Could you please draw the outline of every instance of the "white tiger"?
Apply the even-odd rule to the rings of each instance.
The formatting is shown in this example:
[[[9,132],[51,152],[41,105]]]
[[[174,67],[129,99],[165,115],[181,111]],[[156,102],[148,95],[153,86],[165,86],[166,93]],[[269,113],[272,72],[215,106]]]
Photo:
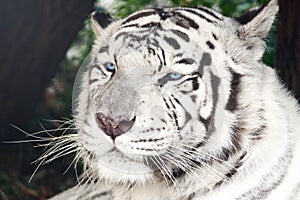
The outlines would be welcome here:
[[[300,146],[299,142],[300,126],[300,110],[296,100],[283,88],[274,70],[262,63],[266,37],[278,10],[277,1],[273,0],[266,5],[237,18],[228,18],[215,11],[202,7],[150,8],[135,13],[124,19],[113,21],[107,26],[97,21],[105,14],[93,13],[91,23],[96,36],[90,61],[81,78],[79,95],[76,102],[75,123],[79,133],[66,137],[74,141],[78,149],[78,158],[82,158],[85,165],[85,172],[82,178],[88,180],[52,199],[69,199],[164,200],[200,199],[205,200],[234,200],[267,199],[271,200],[300,199]]]

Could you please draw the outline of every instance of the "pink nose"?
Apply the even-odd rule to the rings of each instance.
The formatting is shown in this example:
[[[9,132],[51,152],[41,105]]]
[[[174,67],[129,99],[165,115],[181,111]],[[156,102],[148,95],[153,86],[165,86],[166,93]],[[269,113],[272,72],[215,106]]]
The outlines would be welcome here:
[[[96,116],[96,120],[99,127],[105,134],[109,136],[110,136],[114,141],[116,137],[121,135],[125,133],[130,130],[133,126],[135,122],[135,117],[128,121],[127,120],[117,121],[109,117],[107,117],[101,113],[97,113]]]

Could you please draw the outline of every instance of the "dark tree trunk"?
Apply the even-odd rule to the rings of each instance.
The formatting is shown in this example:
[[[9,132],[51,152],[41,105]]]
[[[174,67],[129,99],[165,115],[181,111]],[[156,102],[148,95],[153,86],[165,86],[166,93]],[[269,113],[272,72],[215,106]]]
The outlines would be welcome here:
[[[44,199],[52,195],[62,189],[61,186],[66,184],[59,177],[64,172],[59,172],[58,167],[63,165],[59,162],[43,172],[41,176],[33,181],[35,187],[25,185],[33,171],[36,165],[29,165],[36,153],[40,155],[29,143],[17,145],[2,143],[2,140],[21,140],[26,135],[9,126],[9,124],[14,124],[26,130],[26,125],[33,115],[37,104],[42,97],[43,92],[58,69],[60,62],[64,59],[66,51],[74,40],[84,21],[93,9],[94,0],[74,0],[70,1],[62,0],[0,0],[0,160],[1,164],[0,177],[8,177],[8,179],[3,178],[2,186],[0,194],[0,199],[5,196],[9,199]],[[36,188],[35,192],[32,188]]]
[[[280,0],[279,3],[280,8],[279,15],[279,27],[277,35],[277,45],[276,66],[279,72],[280,76],[288,87],[295,94],[299,102],[300,96],[300,18],[299,14],[300,6],[300,0]]]
[[[70,1],[60,0],[24,0],[19,1],[13,0],[6,1],[2,0],[0,3],[0,129],[7,126],[9,123],[22,126],[29,120],[32,115],[37,103],[42,96],[43,91],[59,67],[59,63],[63,59],[68,48],[76,36],[78,31],[83,25],[84,20],[86,19],[93,8],[94,0],[74,0]]]

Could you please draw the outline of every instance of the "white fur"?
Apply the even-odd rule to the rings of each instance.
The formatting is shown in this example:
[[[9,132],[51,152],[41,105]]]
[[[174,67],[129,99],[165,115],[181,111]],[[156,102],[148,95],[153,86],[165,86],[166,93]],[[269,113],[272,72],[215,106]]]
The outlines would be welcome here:
[[[110,51],[120,49],[126,53],[118,57],[118,72],[124,76],[109,77],[107,83],[88,85],[89,78],[87,72],[83,78],[81,90],[78,100],[77,113],[75,122],[80,131],[80,138],[87,144],[83,144],[83,151],[88,151],[93,153],[96,157],[85,159],[86,164],[93,170],[93,175],[102,181],[90,185],[93,191],[101,190],[104,182],[112,192],[113,199],[176,200],[188,198],[206,200],[230,200],[234,199],[245,200],[249,199],[261,190],[268,190],[269,184],[282,179],[281,183],[264,196],[261,193],[260,199],[276,200],[289,199],[298,199],[300,178],[298,177],[300,165],[300,108],[296,101],[281,84],[274,70],[260,62],[265,46],[264,39],[267,35],[278,10],[277,2],[272,0],[259,14],[246,24],[241,25],[235,20],[216,14],[222,21],[218,20],[206,13],[201,13],[215,24],[208,23],[200,17],[183,10],[182,14],[195,20],[200,26],[199,30],[186,29],[176,25],[176,29],[186,33],[193,42],[187,43],[185,47],[190,49],[190,56],[199,51],[209,52],[212,61],[209,68],[204,69],[198,92],[204,95],[197,99],[197,103],[203,105],[199,113],[205,120],[209,117],[213,109],[213,100],[211,78],[215,76],[220,78],[220,86],[217,91],[219,95],[219,100],[216,104],[215,130],[205,146],[198,148],[195,154],[204,155],[222,156],[222,148],[226,147],[231,148],[230,155],[226,161],[213,160],[211,166],[204,163],[202,168],[186,166],[186,159],[179,149],[194,143],[205,135],[205,126],[198,121],[198,108],[187,96],[174,93],[170,88],[177,88],[184,89],[188,84],[174,87],[174,82],[166,84],[169,88],[165,89],[156,88],[152,76],[144,75],[152,73],[151,68],[138,71],[148,62],[154,65],[159,61],[142,49],[138,54],[130,49],[122,49],[129,41],[124,40],[124,44],[120,45],[116,42]],[[140,87],[136,95],[141,97],[136,113],[138,121],[129,132],[116,138],[115,143],[99,129],[94,118],[95,113],[101,111],[114,104],[110,102],[105,104],[106,100],[110,97],[117,102],[119,97],[125,101],[129,96],[125,93],[137,85],[143,85],[148,79],[152,81],[149,85]],[[159,166],[165,170],[160,176],[168,176],[168,167],[174,163],[180,166],[185,166],[187,171],[186,175],[176,180],[171,185],[161,177],[156,176],[146,164],[141,161],[143,156],[161,154],[168,152],[168,148],[172,148],[173,156],[168,157],[170,163]],[[98,25],[96,21],[92,20],[93,29],[96,34],[96,40],[93,48],[92,57],[104,62],[112,58],[110,54],[98,56],[98,51],[105,44],[113,39],[118,33],[132,33],[137,27],[120,28],[124,19],[113,23],[104,30]],[[162,99],[172,95],[179,98],[191,114],[192,118],[181,131],[175,130],[175,121],[170,117],[165,117],[165,123],[159,122],[159,117],[167,116],[166,108]],[[197,69],[199,65],[190,65],[185,70],[183,65],[174,65],[176,51],[169,50],[165,55],[167,63],[162,72],[157,72],[159,76],[174,71],[188,74]],[[238,102],[238,109],[233,111],[227,110],[226,105],[233,91],[231,87],[233,76],[232,71],[240,75]],[[136,19],[125,25],[135,24],[144,25],[152,21],[158,23],[166,30],[173,29],[174,24],[169,19],[161,23],[158,15],[151,15],[146,17]],[[178,125],[185,124],[185,112],[178,104],[174,103],[178,117]],[[246,151],[236,174],[226,179],[226,174]],[[236,147],[231,137],[236,131],[231,127],[242,125],[239,135],[240,147]],[[118,112],[122,113],[122,109],[128,109],[127,104],[121,105],[115,104],[114,108],[106,112]],[[149,142],[137,143],[141,139],[158,139],[157,143]],[[154,128],[146,136],[140,133],[145,129],[140,127]],[[87,191],[84,185],[80,189],[74,192],[79,196]],[[204,44],[209,40],[213,42],[215,48],[211,50]],[[62,195],[53,199],[66,199],[68,195],[67,191]],[[113,147],[117,148],[121,153],[108,153]],[[108,163],[113,163],[120,166],[120,170],[111,167]],[[261,135],[256,136],[251,134],[263,128]],[[168,46],[165,40],[160,40],[160,46]],[[155,131],[166,124],[166,131]],[[189,131],[189,127],[197,127],[195,132]],[[92,98],[88,108],[87,95]],[[221,178],[225,179],[223,183],[216,187]],[[99,100],[104,101],[102,105],[96,105]],[[83,124],[85,118],[91,125]],[[212,32],[219,40],[213,40]],[[150,112],[146,109],[158,106]],[[155,149],[154,153],[143,149]],[[136,46],[137,49],[142,44],[141,40]],[[105,140],[111,141],[107,144],[100,142]],[[181,141],[179,134],[186,139]],[[207,104],[202,103],[207,97]],[[284,178],[280,177],[281,173],[285,174]],[[130,76],[133,70],[135,77]],[[109,79],[114,82],[109,85]],[[171,104],[170,100],[166,99],[167,103]],[[198,59],[199,54],[193,56]],[[138,79],[145,76],[145,80]],[[109,162],[110,157],[115,160]],[[92,197],[86,194],[85,198]],[[126,172],[121,170],[129,168]],[[88,92],[91,87],[93,92]],[[124,154],[126,158],[124,163]]]

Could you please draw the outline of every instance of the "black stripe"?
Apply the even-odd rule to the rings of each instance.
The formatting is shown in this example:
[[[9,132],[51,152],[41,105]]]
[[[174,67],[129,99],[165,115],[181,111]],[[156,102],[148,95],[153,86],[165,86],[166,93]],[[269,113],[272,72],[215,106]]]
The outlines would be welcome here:
[[[244,128],[243,129],[240,125],[239,127],[239,123],[237,123],[237,125],[232,128],[231,141],[233,146],[231,151],[233,154],[237,152],[242,150],[242,144],[241,146],[242,141],[241,137],[241,133]]]
[[[198,90],[199,88],[199,86],[198,77],[194,77],[196,78],[192,79],[192,84],[193,90]]]
[[[139,27],[143,28],[147,28],[158,27],[158,28],[162,26],[161,25],[159,22],[149,22],[151,23],[147,23]]]
[[[246,192],[241,195],[237,198],[234,200],[254,200],[252,199],[259,200],[266,199],[270,194],[273,190],[274,190],[282,183],[286,176],[288,172],[288,167],[290,164],[293,157],[293,156],[290,149],[288,149],[284,154],[283,156],[278,159],[278,163],[272,167],[272,168],[269,173],[261,177],[260,181],[255,188],[251,188]]]
[[[118,33],[114,38],[114,42],[115,41],[119,39],[119,37],[124,36],[128,36],[128,33],[126,32],[122,32]]]
[[[170,109],[170,107],[165,98],[163,96],[163,100],[168,110]]]
[[[215,33],[212,33],[213,38],[216,40],[218,40],[218,38]]]
[[[92,70],[95,68],[101,72],[101,73],[105,75],[104,71],[102,69],[99,65],[96,64],[92,66],[90,70],[89,76],[91,77]]]
[[[186,109],[180,102],[172,93],[171,96],[175,101],[177,104],[181,106],[181,107],[185,112],[185,122],[183,126],[179,128],[182,129],[183,129],[189,120],[190,121],[192,118],[191,114],[186,110]],[[171,98],[169,98],[169,99],[172,104],[174,108],[176,108],[174,104],[175,103],[173,103]]]
[[[224,183],[226,182],[224,181],[230,182],[230,179],[238,172],[238,168],[242,166],[243,164],[243,160],[247,153],[248,152],[246,152],[242,154],[236,162],[234,166],[230,169],[228,173],[225,174],[225,176],[226,178],[221,180],[214,185],[213,188],[214,189],[215,189]]]
[[[191,95],[190,97],[193,103],[197,103],[196,102],[198,96],[196,95]]]
[[[218,157],[220,160],[227,161],[232,153],[233,148],[231,147],[222,147],[219,153]]]
[[[207,14],[208,14],[213,17],[219,20],[221,20],[223,19],[218,16],[212,11],[204,7],[195,7],[195,8],[204,12]]]
[[[262,139],[264,134],[263,134],[266,128],[266,125],[262,125],[260,128],[255,131],[249,134],[254,137],[250,138],[253,140],[258,140]]]
[[[182,59],[178,61],[174,62],[177,64],[190,64],[190,65],[196,62],[195,61],[195,60],[191,58],[185,58],[183,59]]]
[[[194,11],[196,10],[188,9],[189,8],[185,9],[184,10],[198,16],[199,17],[210,23],[214,23],[216,22],[209,19],[203,15],[198,12]]]
[[[206,53],[203,53],[200,63],[199,68],[198,66],[198,71],[200,75],[203,75],[204,71],[204,67],[207,66],[211,65],[212,59],[211,60],[211,56],[210,54],[205,52]]]
[[[240,132],[241,134],[241,130],[243,130],[243,127],[238,123],[232,127],[231,128],[232,130],[230,134],[230,142],[233,144],[227,147],[222,147],[220,153],[218,153],[218,156],[220,160],[226,161],[232,156],[235,154],[236,154],[242,150],[242,142]]]
[[[245,130],[244,125],[245,127],[245,123],[240,119],[237,119],[237,122],[229,127],[231,128],[230,137],[230,141],[232,145],[233,146],[228,147],[230,154],[231,155],[235,154],[240,151],[242,150],[242,138],[241,133]]]
[[[182,106],[183,107],[179,100],[172,94],[171,93],[171,97],[173,97],[173,98],[176,102],[178,104]]]
[[[165,36],[164,35],[164,40],[171,46],[175,49],[179,49],[180,47],[179,43],[173,38]]]
[[[110,195],[110,192],[106,191],[108,192],[104,192],[97,194],[93,195],[91,198],[91,200],[94,200],[99,198],[100,197],[106,196]]]
[[[181,53],[179,53],[174,56],[175,57],[182,57],[184,55]]]
[[[90,85],[100,80],[98,79],[90,79],[89,82]]]
[[[212,42],[208,41],[206,42],[207,46],[211,49],[214,49],[215,47]]]
[[[179,129],[178,117],[175,112],[176,111],[172,111],[172,112],[175,122],[176,127],[178,127]]]
[[[195,197],[195,193],[193,193],[189,195],[187,199],[188,200],[193,200]]]
[[[100,53],[107,52],[108,52],[108,46],[104,46],[100,48],[98,52]]]
[[[212,89],[213,95],[212,93],[213,99],[213,104],[212,117],[216,116],[215,115],[216,107],[217,103],[219,100],[219,96],[218,89],[220,85],[221,82],[219,77],[214,74],[211,72],[210,71],[211,75],[211,83]],[[214,127],[214,121],[213,123],[213,129]]]
[[[156,54],[154,49],[150,47],[147,48],[149,54],[155,55]]]
[[[149,10],[151,11],[139,12],[127,18],[122,24],[123,25],[131,21],[135,20],[139,18],[146,17],[148,16],[157,14],[158,13],[154,10]]]
[[[186,94],[187,94],[199,89],[199,87],[198,76],[196,77],[192,77],[185,80],[176,85],[177,86],[178,86],[188,81],[192,81],[192,89],[188,91],[184,90],[180,90],[181,93]]]
[[[158,67],[158,72],[160,72],[163,66],[163,61],[162,61],[160,56],[158,55],[160,54],[156,54],[156,55],[158,58],[160,63]],[[155,72],[156,72],[156,71],[155,70]]]
[[[115,37],[114,35],[114,41],[118,40],[121,36],[124,36],[123,41],[128,38],[130,38],[130,41],[134,41],[139,42],[147,39],[148,37],[148,35],[146,34],[141,34],[141,33],[140,31],[138,35],[134,33],[133,34],[130,32],[122,32],[118,33]],[[130,45],[129,43],[128,45]]]
[[[183,19],[188,23],[189,27],[184,26],[184,28],[188,28],[191,27],[195,29],[198,29],[199,27],[199,25],[192,19],[179,12],[174,11],[170,11],[176,15],[174,16],[177,16]],[[179,24],[175,23],[178,25],[181,25]]]
[[[121,28],[125,28],[134,27],[139,27],[139,24],[135,23],[133,24],[132,24],[121,26]]]
[[[158,72],[160,72],[163,66],[164,65],[160,64],[158,68]],[[161,60],[159,61],[161,62]]]
[[[171,32],[173,33],[182,39],[187,42],[191,41],[190,40],[189,36],[185,33],[181,31],[172,29]]]
[[[262,139],[264,137],[264,133],[266,129],[267,126],[266,123],[262,123],[262,125],[257,128],[252,132],[250,133],[251,137],[252,140],[256,141]],[[258,119],[261,121],[265,122],[266,120],[262,114],[266,112],[262,109],[260,109],[258,115]]]
[[[199,115],[199,120],[204,126],[206,130],[207,132],[210,125],[211,117],[210,116],[206,119]]]
[[[204,145],[205,143],[206,145],[206,141],[202,140],[193,146],[196,148],[198,148]]]
[[[227,103],[226,104],[226,110],[233,112],[234,111],[238,109],[238,98],[240,91],[240,86],[239,86],[241,81],[242,75],[236,72],[234,72],[230,67],[230,70],[229,70],[232,76],[232,78],[230,86],[231,90],[229,98]]]
[[[149,37],[144,38],[146,39],[146,42],[148,46],[152,46],[150,45],[158,47],[159,46],[159,42],[154,38],[150,38],[152,39],[150,41]],[[159,38],[159,34],[156,33],[158,32],[154,32],[154,35],[155,33],[157,37],[158,36]],[[141,47],[141,45],[138,46]]]
[[[170,97],[168,98],[173,108],[176,109],[176,107],[174,103],[173,103],[171,98]],[[174,96],[173,95],[173,97],[174,97]]]
[[[199,121],[201,121],[205,127],[206,129],[206,133],[204,137],[204,139],[206,142],[215,131],[216,129],[214,120],[215,116],[217,102],[219,101],[219,97],[218,90],[219,87],[221,82],[219,77],[218,77],[211,72],[211,82],[212,90],[213,102],[212,110],[208,118],[204,119],[203,117],[199,115]]]
[[[163,64],[166,65],[165,52],[161,47],[161,50],[163,58]]]

